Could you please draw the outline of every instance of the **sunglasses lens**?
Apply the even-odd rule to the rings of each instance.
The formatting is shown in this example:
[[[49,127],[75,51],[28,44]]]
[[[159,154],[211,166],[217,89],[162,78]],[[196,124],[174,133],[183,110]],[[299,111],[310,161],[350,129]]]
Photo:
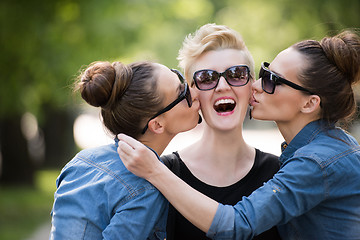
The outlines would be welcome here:
[[[274,75],[271,74],[268,70],[263,67],[260,70],[259,74],[259,78],[261,78],[262,88],[266,93],[273,94],[275,89],[275,82],[273,79]]]
[[[249,79],[249,71],[247,67],[245,66],[235,66],[226,70],[225,73],[226,78],[229,84],[233,86],[241,86],[246,85]]]
[[[275,83],[271,78],[271,74],[267,72],[265,72],[265,75],[264,73],[262,80],[263,78],[263,87],[265,91],[269,93],[273,93],[275,85]]]
[[[201,90],[208,90],[213,88],[216,86],[219,76],[217,72],[210,70],[203,70],[195,72],[194,76],[194,80],[196,84],[197,87]]]

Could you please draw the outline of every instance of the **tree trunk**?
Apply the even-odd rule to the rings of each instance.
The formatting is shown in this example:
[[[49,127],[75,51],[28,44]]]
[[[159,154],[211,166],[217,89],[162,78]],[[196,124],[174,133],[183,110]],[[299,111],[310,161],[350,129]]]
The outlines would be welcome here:
[[[33,162],[30,156],[28,151],[27,142],[21,130],[21,115],[11,117],[7,117],[0,119],[0,141],[2,160],[1,168],[0,173],[0,184],[5,185],[34,185],[34,179],[35,167]]]
[[[61,168],[70,160],[71,160],[76,152],[76,147],[73,134],[73,127],[75,116],[70,110],[65,110],[55,109],[48,105],[44,105],[43,109],[45,118],[45,120],[41,127],[44,135],[45,147],[45,163],[41,166],[48,168]]]

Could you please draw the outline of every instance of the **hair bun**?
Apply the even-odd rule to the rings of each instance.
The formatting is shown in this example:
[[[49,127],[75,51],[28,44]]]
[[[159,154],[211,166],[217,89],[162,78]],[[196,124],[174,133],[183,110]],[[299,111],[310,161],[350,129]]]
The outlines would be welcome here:
[[[88,103],[93,106],[106,108],[111,107],[114,102],[117,98],[121,97],[125,91],[131,78],[129,71],[132,72],[125,65],[119,62],[115,62],[112,64],[109,62],[95,62],[90,64],[86,70],[80,75],[80,82],[78,83],[78,87],[81,93],[82,98]]]
[[[351,85],[352,84],[358,82],[360,79],[360,37],[356,34],[350,31],[345,31],[335,36],[323,38],[320,43],[324,51],[326,56],[347,78]]]

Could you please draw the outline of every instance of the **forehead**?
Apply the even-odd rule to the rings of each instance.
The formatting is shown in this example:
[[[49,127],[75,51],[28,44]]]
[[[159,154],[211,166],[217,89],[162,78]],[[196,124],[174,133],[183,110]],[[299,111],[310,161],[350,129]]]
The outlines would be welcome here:
[[[304,57],[301,53],[296,50],[292,48],[287,48],[278,54],[275,58],[271,63],[270,66],[270,70],[285,78],[291,80],[289,79],[297,78],[297,75],[299,71],[303,70],[304,67],[306,62]]]
[[[242,50],[232,49],[220,49],[216,50],[212,50],[204,53],[197,58],[193,67],[193,72],[203,69],[209,69],[219,71],[223,71],[228,68],[232,66],[237,65],[248,64],[246,60],[245,55]]]
[[[168,68],[166,66],[159,64],[156,65],[157,78],[157,82],[158,88],[162,93],[162,94],[169,95],[175,95],[178,90],[179,86],[181,83],[177,75]]]

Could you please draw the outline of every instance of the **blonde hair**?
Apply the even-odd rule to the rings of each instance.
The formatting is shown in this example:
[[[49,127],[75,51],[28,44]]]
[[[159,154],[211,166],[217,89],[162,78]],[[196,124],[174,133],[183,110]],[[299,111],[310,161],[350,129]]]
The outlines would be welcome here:
[[[254,65],[254,61],[252,56],[246,46],[240,34],[234,30],[226,26],[222,25],[217,25],[212,23],[201,26],[194,34],[188,35],[183,42],[183,45],[179,52],[178,58],[179,62],[179,66],[184,70],[185,77],[191,86],[194,84],[192,77],[194,71],[193,67],[198,57],[205,53],[209,51],[223,49],[236,49],[242,51],[248,66],[249,66],[251,79],[254,79],[255,74]]]

